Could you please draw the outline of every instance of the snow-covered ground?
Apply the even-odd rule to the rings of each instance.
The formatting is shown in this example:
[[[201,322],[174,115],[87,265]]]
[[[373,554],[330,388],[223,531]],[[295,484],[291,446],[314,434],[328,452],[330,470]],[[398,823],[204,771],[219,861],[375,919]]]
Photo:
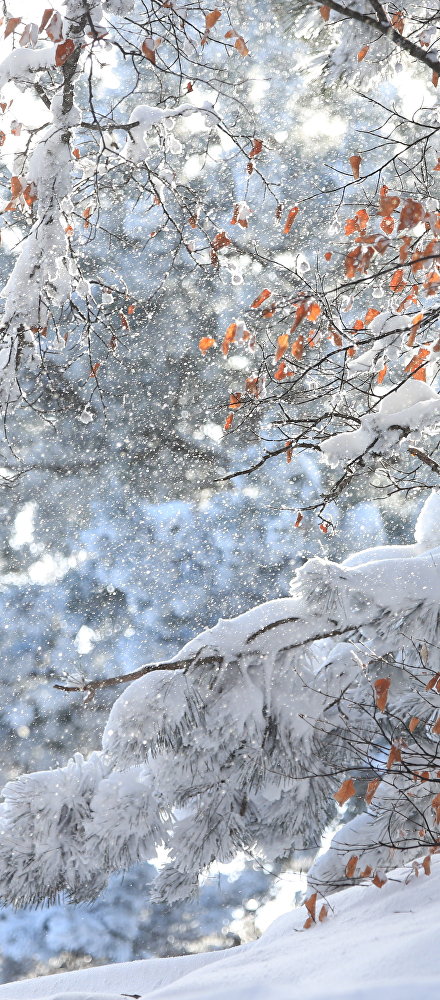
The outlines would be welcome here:
[[[371,885],[351,888],[329,897],[330,913],[327,920],[304,931],[303,926],[307,914],[302,907],[276,920],[258,941],[231,950],[167,959],[155,959],[102,967],[0,986],[0,1000],[115,1000],[136,995],[145,1000],[268,1000],[421,1000],[440,993],[440,859],[433,859],[432,874],[415,876],[410,869],[392,872],[386,885],[381,890]]]

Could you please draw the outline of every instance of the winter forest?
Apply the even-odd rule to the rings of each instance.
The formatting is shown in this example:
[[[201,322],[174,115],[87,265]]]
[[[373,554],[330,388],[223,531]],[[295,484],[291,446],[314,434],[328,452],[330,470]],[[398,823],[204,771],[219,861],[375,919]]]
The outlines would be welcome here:
[[[196,978],[180,999],[269,1000],[271,994],[240,956],[266,954],[286,979],[277,1000],[340,998],[317,980],[292,993],[291,974],[274,955],[277,925],[311,965],[344,939],[343,924],[382,921],[387,937],[392,913],[425,912],[432,902],[440,847],[440,127],[437,110],[440,73],[440,4],[350,0],[125,0],[65,0],[52,9],[42,0],[3,0],[0,4],[0,604],[1,610],[0,731],[0,979],[4,997],[55,996],[60,980],[38,992],[36,977],[83,968],[63,997],[177,996],[171,985],[184,967]],[[415,1000],[393,979],[374,996]],[[99,975],[100,967],[137,960],[136,982],[127,971]],[[371,1000],[358,990],[357,966],[346,1000]]]

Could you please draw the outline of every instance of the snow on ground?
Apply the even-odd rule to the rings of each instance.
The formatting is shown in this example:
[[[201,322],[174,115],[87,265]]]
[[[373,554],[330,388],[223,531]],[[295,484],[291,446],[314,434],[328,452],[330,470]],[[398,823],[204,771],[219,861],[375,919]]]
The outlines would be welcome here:
[[[258,941],[229,950],[169,959],[153,959],[91,969],[0,986],[0,1000],[119,1000],[123,997],[138,995],[144,1000],[277,1000],[422,1000],[439,995],[440,979],[440,858],[433,860],[432,875],[415,877],[411,869],[392,872],[386,885],[381,890],[371,885],[351,888],[329,897],[332,911],[327,921],[303,931],[306,914],[304,906],[276,920]]]

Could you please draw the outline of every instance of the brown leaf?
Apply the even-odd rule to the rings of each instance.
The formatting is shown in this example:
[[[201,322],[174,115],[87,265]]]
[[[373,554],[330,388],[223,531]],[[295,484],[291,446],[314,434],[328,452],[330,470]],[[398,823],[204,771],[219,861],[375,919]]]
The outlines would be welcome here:
[[[435,813],[435,818],[438,826],[440,823],[440,793],[436,793],[438,794],[432,799],[431,805]]]
[[[305,900],[304,904],[312,920],[315,921],[315,917],[317,897],[317,892],[315,892]]]
[[[234,418],[233,412],[226,417],[226,418],[224,426],[224,431],[228,431],[230,428],[233,422],[233,416]]]
[[[372,321],[375,318],[380,314],[379,310],[378,310],[373,307],[372,307],[367,310],[364,321],[365,326],[368,326]]]
[[[397,269],[394,273],[391,279],[390,284],[390,288],[394,293],[398,293],[403,290],[406,284],[404,277],[404,273],[402,269]]]
[[[43,13],[42,19],[39,28],[39,34],[43,31],[48,23],[54,12],[54,8],[46,8]]]
[[[362,160],[361,156],[358,154],[354,154],[349,157],[349,161],[352,171],[354,179],[358,181],[360,174],[360,168]]]
[[[228,326],[225,334],[222,345],[222,351],[225,356],[228,354],[229,348],[235,339],[237,327],[235,321]]]
[[[439,715],[433,727],[432,728],[432,733],[436,735],[440,735],[440,715]]]
[[[12,176],[10,182],[12,198],[14,199],[18,197],[22,190],[22,184],[20,179],[16,176]]]
[[[426,876],[429,876],[431,873],[431,859],[429,855],[428,855],[423,859],[422,864],[422,866]]]
[[[216,23],[222,15],[220,10],[216,8],[212,11],[207,13],[205,17],[205,29],[207,33]]]
[[[297,215],[300,207],[296,205],[289,210],[284,227],[284,234],[290,233],[293,223]]]
[[[277,339],[277,350],[275,356],[275,362],[279,361],[280,359],[288,348],[289,344],[289,334],[280,334]]]
[[[250,159],[258,155],[262,151],[263,147],[263,140],[255,138],[253,141],[253,145],[251,150],[249,154],[248,153]]]
[[[212,247],[214,251],[221,249],[231,244],[231,240],[229,239],[224,231],[220,231],[215,237],[212,243]]]
[[[372,880],[372,884],[379,888],[381,888],[385,885],[387,880],[385,876],[385,878],[381,878],[381,877],[377,872],[376,874]]]
[[[352,797],[356,794],[356,789],[352,778],[348,778],[343,781],[340,787],[333,797],[338,803],[341,806]]]
[[[353,878],[355,874],[356,867],[359,859],[357,855],[352,855],[348,861],[345,867],[345,874],[347,878]]]
[[[403,33],[404,25],[404,17],[402,11],[396,11],[392,16],[391,21],[393,28],[401,34]]]
[[[254,309],[258,308],[261,304],[269,298],[272,293],[268,289],[264,289],[257,297],[251,305],[251,308]]]
[[[378,787],[380,783],[381,778],[376,778],[368,781],[367,789],[364,797],[365,801],[368,805],[370,804]]]
[[[324,5],[319,8],[319,12],[323,20],[326,22],[329,20],[330,14],[330,9],[331,8],[326,5]]]
[[[143,42],[141,48],[142,52],[146,58],[150,61],[152,65],[156,65],[156,54],[153,40],[147,37]]]
[[[205,355],[208,350],[215,345],[215,341],[212,337],[204,336],[199,341],[198,346],[202,354]]]
[[[22,19],[21,17],[12,17],[7,20],[4,35],[5,40],[15,29],[21,23]]]
[[[60,66],[64,65],[67,60],[72,53],[75,49],[75,42],[71,39],[67,39],[66,41],[58,45],[56,49],[55,58],[55,65]]]
[[[312,916],[309,916],[304,923],[303,927],[304,929],[308,929],[312,926],[314,922],[311,917]]]
[[[323,904],[320,909],[318,918],[319,922],[322,922],[327,918],[328,914],[328,907],[324,904]]]
[[[364,59],[367,54],[369,50],[369,45],[367,44],[362,47],[358,53],[357,57],[357,61],[360,62]]]
[[[300,526],[303,519],[303,515],[301,511],[298,511],[296,519],[294,523],[294,527],[298,527]]]
[[[401,752],[399,747],[394,744],[391,747],[386,766],[388,770],[396,763],[401,763]]]
[[[381,678],[374,681],[375,702],[377,709],[382,712],[385,710],[387,704],[389,691],[391,682],[389,678]]]
[[[409,722],[408,727],[410,733],[414,732],[420,720],[418,717],[412,717]]]
[[[236,40],[234,46],[243,58],[249,55],[249,51],[243,38],[243,37],[239,36]]]

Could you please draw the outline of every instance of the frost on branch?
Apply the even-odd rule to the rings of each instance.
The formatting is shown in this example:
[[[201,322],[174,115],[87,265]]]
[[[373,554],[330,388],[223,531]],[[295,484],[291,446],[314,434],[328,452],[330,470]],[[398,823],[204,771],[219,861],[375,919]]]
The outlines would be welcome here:
[[[365,795],[368,809],[340,829],[329,850],[311,869],[311,887],[323,893],[344,885],[347,878],[374,877],[396,859],[436,848],[440,815],[436,797],[440,670],[438,599],[440,584],[440,494],[433,493],[420,514],[413,545],[379,547],[355,554],[342,564],[311,558],[294,576],[291,597],[271,601],[231,620],[221,621],[189,642],[176,657],[130,684],[115,702],[104,733],[102,751],[85,760],[78,754],[64,769],[26,776],[6,786],[1,813],[0,884],[3,900],[20,905],[67,891],[73,899],[89,898],[100,891],[109,872],[153,856],[159,843],[166,847],[170,856],[157,881],[156,898],[171,901],[192,893],[214,859],[226,861],[240,851],[271,858],[294,852],[303,863],[316,853],[323,829],[348,797]]]

